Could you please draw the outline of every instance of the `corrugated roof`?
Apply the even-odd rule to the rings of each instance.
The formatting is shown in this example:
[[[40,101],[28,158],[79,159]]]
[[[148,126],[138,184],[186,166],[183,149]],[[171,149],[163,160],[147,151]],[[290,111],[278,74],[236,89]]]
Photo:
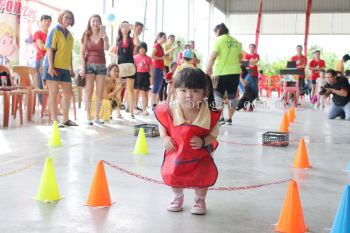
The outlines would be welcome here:
[[[274,13],[280,13],[285,12],[292,13],[305,12],[307,3],[307,0],[263,0],[263,12]],[[259,1],[261,0],[215,0],[215,6],[222,11],[225,12],[228,10],[226,6],[229,6],[229,13],[253,13],[258,11]],[[350,0],[313,0],[313,4],[312,9],[313,12],[325,12],[329,13],[336,12],[350,12]],[[206,1],[210,2],[213,0],[208,0]]]

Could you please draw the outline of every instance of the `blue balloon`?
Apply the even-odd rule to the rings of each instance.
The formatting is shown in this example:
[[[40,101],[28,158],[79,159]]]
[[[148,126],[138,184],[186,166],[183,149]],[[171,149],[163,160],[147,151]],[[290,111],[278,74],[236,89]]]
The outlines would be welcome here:
[[[113,22],[114,21],[116,17],[115,14],[111,13],[107,15],[107,19],[109,22]]]

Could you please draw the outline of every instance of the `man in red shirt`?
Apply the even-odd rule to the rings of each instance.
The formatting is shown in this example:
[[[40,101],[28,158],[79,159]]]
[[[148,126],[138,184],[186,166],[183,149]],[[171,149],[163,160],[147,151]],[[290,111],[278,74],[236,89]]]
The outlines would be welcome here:
[[[249,54],[245,54],[243,58],[244,61],[248,61],[249,67],[249,68],[251,71],[251,73],[250,74],[254,81],[255,87],[259,88],[258,87],[258,75],[259,77],[258,68],[258,63],[260,58],[258,54],[255,52],[256,48],[255,44],[250,44],[249,47],[250,52]],[[257,92],[259,91],[257,90],[256,90]]]
[[[41,75],[40,69],[42,66],[43,62],[46,52],[45,46],[48,30],[50,26],[52,21],[51,16],[47,15],[43,15],[41,16],[40,25],[40,30],[36,31],[34,35],[34,40],[37,52],[36,55],[36,69],[38,81],[38,87],[43,90],[43,83]],[[41,104],[42,102],[42,95],[39,95],[39,100]]]
[[[299,98],[299,95],[303,95],[304,94],[303,89],[304,91],[305,81],[305,68],[307,61],[307,59],[302,53],[303,48],[302,45],[297,45],[296,48],[297,54],[292,57],[291,58],[290,60],[294,62],[296,62],[297,69],[301,70],[303,71],[303,75],[299,75],[298,84],[299,82],[299,90],[297,94],[297,98]]]
[[[310,61],[309,65],[309,69],[311,72],[311,74],[309,78],[311,81],[312,86],[311,95],[311,100],[312,100],[316,99],[314,98],[316,90],[316,80],[319,78],[320,74],[320,70],[325,69],[326,65],[325,66],[325,61],[320,58],[320,51],[318,50],[317,49],[314,53],[314,58]]]

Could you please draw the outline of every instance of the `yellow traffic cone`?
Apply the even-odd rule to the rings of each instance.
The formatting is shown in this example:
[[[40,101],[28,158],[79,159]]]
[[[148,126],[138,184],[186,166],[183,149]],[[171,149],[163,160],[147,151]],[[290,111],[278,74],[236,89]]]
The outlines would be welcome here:
[[[56,178],[55,171],[51,157],[47,157],[46,160],[42,174],[40,183],[36,197],[33,198],[36,200],[46,202],[52,202],[60,200],[62,198],[59,193],[57,182]]]
[[[134,149],[133,153],[136,154],[143,155],[147,155],[148,153],[148,149],[147,145],[146,140],[144,129],[145,128],[140,128],[138,136]]]
[[[53,147],[58,147],[62,146],[60,138],[60,135],[58,127],[58,122],[56,121],[54,121],[52,131],[51,136],[48,143],[48,146]]]

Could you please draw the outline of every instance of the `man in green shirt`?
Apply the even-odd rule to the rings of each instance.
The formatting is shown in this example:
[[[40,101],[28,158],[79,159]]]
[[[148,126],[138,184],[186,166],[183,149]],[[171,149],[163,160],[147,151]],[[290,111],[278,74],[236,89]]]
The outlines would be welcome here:
[[[216,106],[219,109],[223,109],[223,98],[226,91],[229,102],[228,103],[228,116],[226,119],[226,123],[231,126],[232,122],[232,117],[235,111],[238,101],[236,97],[238,87],[240,78],[241,70],[240,66],[242,58],[242,47],[241,43],[229,35],[229,31],[225,24],[221,23],[215,27],[214,32],[217,37],[214,44],[213,50],[209,59],[206,73],[215,77],[213,81]],[[220,118],[219,123],[220,125],[225,124],[225,119],[222,114],[221,120]]]

